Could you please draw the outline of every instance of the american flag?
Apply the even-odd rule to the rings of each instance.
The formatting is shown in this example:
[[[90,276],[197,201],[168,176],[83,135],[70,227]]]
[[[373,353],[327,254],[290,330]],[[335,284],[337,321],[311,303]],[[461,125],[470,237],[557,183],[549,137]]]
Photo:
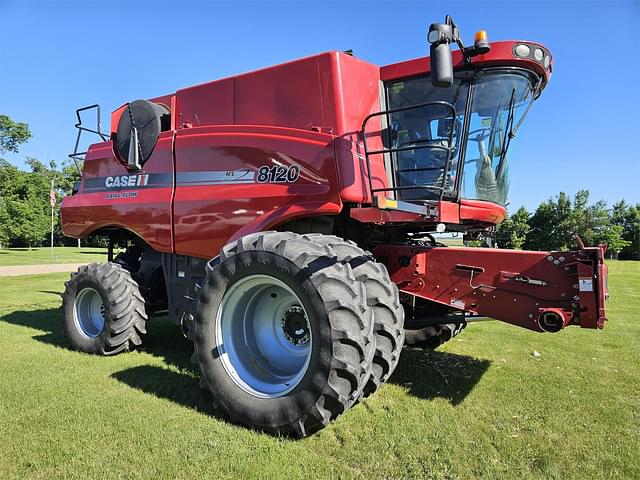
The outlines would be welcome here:
[[[50,192],[50,204],[52,208],[55,206],[56,202],[56,195],[54,190],[52,189]]]

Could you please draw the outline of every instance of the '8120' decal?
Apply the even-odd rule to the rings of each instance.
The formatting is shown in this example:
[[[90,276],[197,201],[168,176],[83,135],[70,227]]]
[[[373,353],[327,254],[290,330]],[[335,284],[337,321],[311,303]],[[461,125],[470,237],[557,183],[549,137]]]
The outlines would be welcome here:
[[[273,166],[261,166],[258,171],[256,178],[256,182],[261,183],[292,183],[299,179],[300,173],[300,168],[298,165],[284,166],[279,166],[275,165]]]

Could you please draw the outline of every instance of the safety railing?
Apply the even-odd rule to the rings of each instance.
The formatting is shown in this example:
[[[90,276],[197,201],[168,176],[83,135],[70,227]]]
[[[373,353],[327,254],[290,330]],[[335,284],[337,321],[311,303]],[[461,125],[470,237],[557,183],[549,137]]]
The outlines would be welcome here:
[[[373,113],[364,118],[361,133],[367,167],[368,180],[372,201],[378,192],[385,196],[391,193],[397,198],[403,190],[433,190],[441,199],[447,187],[447,173],[450,169],[451,160],[456,147],[453,142],[455,132],[457,128],[455,107],[450,103],[443,101],[432,101],[401,108],[391,109]],[[446,108],[450,113],[452,119],[451,128],[449,129],[447,146],[431,144],[420,145],[421,142],[414,142],[409,145],[370,150],[367,140],[367,124],[372,118],[387,116],[401,112],[438,106]],[[404,151],[415,151],[424,149],[439,149],[446,152],[446,158],[443,166],[400,169],[398,165],[397,154]],[[390,177],[393,186],[381,188],[374,188],[371,164],[371,155],[390,155],[390,165],[392,170]],[[397,180],[399,173],[414,172],[441,170],[443,174],[440,186],[429,183],[399,186]],[[379,134],[382,136],[382,129]],[[411,199],[415,201],[419,199]]]
[[[69,158],[73,160],[80,174],[81,170],[78,161],[84,161],[87,151],[78,151],[82,134],[85,132],[98,135],[104,141],[109,141],[109,136],[101,131],[101,122],[100,107],[97,103],[89,106],[83,107],[76,110],[77,122],[74,127],[78,130],[73,153],[69,154]],[[97,130],[92,129],[82,125],[81,111],[82,112],[86,111],[96,109],[96,120]]]

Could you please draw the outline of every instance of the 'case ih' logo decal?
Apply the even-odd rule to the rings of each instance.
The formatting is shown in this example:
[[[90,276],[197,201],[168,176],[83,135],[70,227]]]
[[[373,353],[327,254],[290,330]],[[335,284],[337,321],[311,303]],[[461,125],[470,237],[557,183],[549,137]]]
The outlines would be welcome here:
[[[149,179],[149,174],[140,174],[138,175],[109,176],[105,178],[104,186],[109,189],[113,188],[132,187],[138,187],[147,186]]]

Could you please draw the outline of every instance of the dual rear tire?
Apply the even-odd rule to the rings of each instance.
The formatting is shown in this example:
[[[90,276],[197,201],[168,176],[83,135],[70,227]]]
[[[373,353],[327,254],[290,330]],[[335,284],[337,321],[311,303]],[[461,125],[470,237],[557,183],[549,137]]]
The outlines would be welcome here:
[[[403,314],[395,287],[389,280],[385,269],[354,244],[336,237],[278,232],[264,232],[245,237],[224,247],[218,260],[209,264],[201,291],[194,323],[194,359],[201,371],[202,384],[213,396],[215,404],[235,422],[280,435],[303,437],[321,429],[363,397],[371,393],[388,378],[397,364],[403,339]]]

